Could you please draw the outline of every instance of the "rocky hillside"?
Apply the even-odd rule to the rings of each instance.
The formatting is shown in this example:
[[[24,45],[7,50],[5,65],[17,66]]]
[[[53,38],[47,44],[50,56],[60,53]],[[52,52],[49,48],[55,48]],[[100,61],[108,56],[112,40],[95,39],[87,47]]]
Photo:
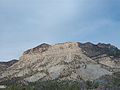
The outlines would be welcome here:
[[[26,82],[35,82],[39,80],[43,81],[50,80],[62,80],[60,81],[67,80],[79,81],[82,80],[94,80],[106,75],[112,75],[112,73],[120,71],[120,50],[114,46],[113,46],[109,44],[102,44],[100,43],[96,45],[93,44],[88,42],[89,43],[70,42],[65,42],[67,43],[63,43],[52,45],[46,44],[44,43],[34,48],[28,50],[24,52],[19,61],[8,68],[7,69],[5,72],[1,74],[0,79],[1,81],[13,79],[11,78],[20,78],[20,80],[22,80]]]
[[[108,56],[112,56],[114,58],[120,58],[120,50],[116,47],[110,44],[107,44],[99,43],[96,45],[89,42],[85,43],[80,45],[81,49],[85,52],[86,55],[90,57],[90,58],[95,57],[106,54]]]
[[[14,59],[13,60],[6,62],[0,62],[0,73],[2,73],[9,67],[16,63],[18,60]]]
[[[101,64],[103,68],[105,68],[111,71],[118,72],[116,71],[120,71],[120,65],[119,67],[120,63],[120,50],[116,47],[110,44],[107,44],[99,43],[96,45],[89,42],[87,43],[81,44],[81,46],[80,46],[85,55],[86,55],[99,64]]]

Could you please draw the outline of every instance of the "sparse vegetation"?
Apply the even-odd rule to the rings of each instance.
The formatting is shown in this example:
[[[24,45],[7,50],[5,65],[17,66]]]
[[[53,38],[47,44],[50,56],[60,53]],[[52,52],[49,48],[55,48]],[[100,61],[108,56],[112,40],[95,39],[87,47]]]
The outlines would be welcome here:
[[[115,86],[120,87],[120,72],[117,72],[113,74],[113,81],[112,79],[113,83],[112,81],[113,86]]]
[[[112,48],[114,49],[110,49],[108,55],[113,56],[117,58],[119,58],[120,56],[120,50],[117,48]]]
[[[22,86],[16,85],[12,85],[8,87],[7,86],[6,90],[35,90],[35,88],[34,87],[29,85],[30,86]]]
[[[53,80],[51,81],[42,81],[44,82],[39,81],[34,83],[30,83],[29,85],[23,86],[14,84],[7,87],[7,90],[83,90],[86,89],[84,90],[90,89],[94,89],[98,87],[99,85],[100,84],[90,81],[83,82],[71,81],[61,81]]]
[[[99,87],[99,90],[119,90],[120,88],[120,72],[118,72],[114,73],[114,74],[110,76],[108,75],[96,80],[92,81],[83,81],[82,78],[80,82],[78,81],[69,81],[71,80],[66,81],[68,80],[64,81],[55,80],[43,81],[38,81],[33,83],[29,83],[25,85],[25,84],[18,83],[14,82],[16,81],[15,79],[13,82],[9,82],[7,86],[8,86],[7,89],[4,90],[97,90]]]
[[[93,81],[88,81],[90,80],[86,81],[86,85],[85,83],[87,89],[94,89],[98,88],[99,84],[100,83]]]

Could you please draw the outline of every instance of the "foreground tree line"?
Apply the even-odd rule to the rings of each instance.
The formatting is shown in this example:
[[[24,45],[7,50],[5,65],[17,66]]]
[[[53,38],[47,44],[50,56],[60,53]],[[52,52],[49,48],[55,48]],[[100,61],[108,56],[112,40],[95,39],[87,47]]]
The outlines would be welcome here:
[[[38,81],[33,83],[29,83],[25,85],[23,84],[17,83],[17,80],[10,81],[6,82],[7,88],[4,90],[120,90],[120,72],[116,72],[118,73],[115,73],[111,76],[104,76],[96,80],[92,81],[82,81],[84,80],[78,81],[61,81],[57,80],[45,81]]]

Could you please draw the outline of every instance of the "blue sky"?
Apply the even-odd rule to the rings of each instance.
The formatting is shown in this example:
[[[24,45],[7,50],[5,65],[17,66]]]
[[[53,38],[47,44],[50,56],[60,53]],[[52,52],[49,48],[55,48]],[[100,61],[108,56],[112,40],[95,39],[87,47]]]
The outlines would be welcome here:
[[[29,48],[31,48],[42,43],[48,43],[52,44],[57,43],[69,41],[89,42],[98,43],[100,42],[105,43],[110,43],[120,48],[120,0],[0,0],[0,59],[1,61],[5,61],[10,60],[14,58],[19,58],[23,52]]]

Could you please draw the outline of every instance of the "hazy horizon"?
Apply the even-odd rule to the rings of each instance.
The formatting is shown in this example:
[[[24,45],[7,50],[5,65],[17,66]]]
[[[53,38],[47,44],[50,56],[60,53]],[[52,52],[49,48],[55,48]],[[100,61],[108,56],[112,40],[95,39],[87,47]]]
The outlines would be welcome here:
[[[8,61],[15,58],[19,58],[25,50],[29,49],[41,44],[42,43],[47,43],[52,44],[64,42],[80,42],[84,43],[85,42],[99,43],[104,43],[108,44],[109,43],[116,46],[120,48],[120,17],[120,0],[50,0],[19,0],[0,0],[0,61]]]

